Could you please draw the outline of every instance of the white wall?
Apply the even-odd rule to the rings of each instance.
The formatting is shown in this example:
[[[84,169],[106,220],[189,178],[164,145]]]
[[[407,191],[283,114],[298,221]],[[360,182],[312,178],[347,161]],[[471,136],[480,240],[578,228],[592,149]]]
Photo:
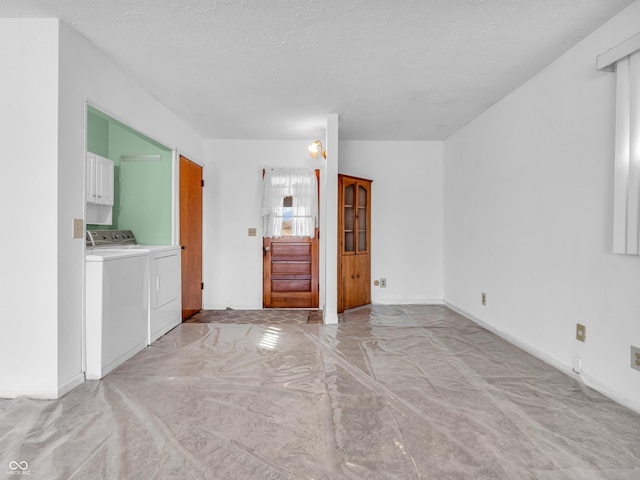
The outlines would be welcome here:
[[[340,146],[340,173],[372,179],[372,212],[371,267],[372,281],[384,277],[387,281],[387,288],[372,287],[372,302],[387,304],[437,304],[443,302],[443,142],[359,141],[341,141]]]
[[[1,202],[9,209],[4,221],[21,234],[11,239],[3,250],[2,270],[12,272],[11,276],[4,275],[0,304],[2,315],[0,342],[0,396],[29,395],[55,398],[82,381],[82,350],[84,239],[72,239],[72,218],[83,218],[84,202],[85,99],[121,121],[165,145],[179,149],[196,161],[202,161],[202,140],[185,124],[123,73],[115,64],[74,31],[55,20],[2,20],[0,34],[0,58],[4,67],[14,75],[3,75],[3,107],[0,114],[2,130],[8,134],[2,145],[12,162],[2,162]],[[37,235],[20,235],[32,231],[33,224],[41,231],[58,231],[50,246],[40,244]]]
[[[340,172],[373,179],[372,209],[372,278],[387,276],[388,289],[372,288],[372,296],[375,303],[442,303],[443,299],[443,206],[443,155],[442,142],[339,142]],[[206,309],[243,308],[256,309],[262,307],[262,247],[259,209],[261,198],[262,167],[314,165],[307,153],[308,141],[215,140],[206,140],[205,144],[204,235],[204,281],[203,304]],[[258,237],[247,237],[248,227],[258,227]],[[335,214],[326,220],[335,222]],[[412,234],[400,233],[409,228]]]
[[[0,254],[0,396],[14,396],[26,391],[36,395],[44,395],[57,389],[57,312],[59,301],[57,294],[57,247],[55,237],[43,245],[33,228],[36,224],[39,232],[56,232],[57,216],[58,80],[58,22],[53,20],[30,20],[0,19],[0,63],[2,70],[0,77],[0,132],[3,160],[0,164],[0,204],[2,208],[2,221],[6,228],[2,236]]]
[[[640,2],[635,3],[445,142],[445,297],[448,303],[556,366],[570,372],[575,357],[582,360],[582,380],[640,412],[640,372],[630,369],[630,344],[640,346],[640,257],[613,255],[612,250],[612,189],[613,181],[615,74],[595,71],[595,57],[640,31]],[[574,340],[577,322],[587,325],[587,339],[585,344]],[[481,306],[481,292],[487,292],[487,306]]]
[[[203,293],[203,304],[205,309],[262,309],[262,232],[260,218],[260,211],[262,188],[262,168],[277,167],[320,168],[325,160],[311,160],[308,154],[309,141],[218,140],[206,140],[204,144],[205,166],[203,173],[205,184],[203,195],[203,279],[205,286]],[[257,228],[257,237],[249,237],[247,233],[248,228]]]
[[[202,140],[193,130],[126,75],[111,61],[75,31],[61,23],[60,36],[60,67],[59,116],[60,122],[58,180],[60,194],[58,200],[58,234],[59,282],[58,286],[59,308],[58,314],[59,342],[59,386],[65,392],[79,374],[82,331],[82,296],[79,289],[84,264],[83,251],[83,240],[71,240],[72,218],[82,218],[84,201],[83,185],[84,173],[85,129],[85,99],[115,118],[153,139],[171,148],[177,148],[194,161],[202,161]]]

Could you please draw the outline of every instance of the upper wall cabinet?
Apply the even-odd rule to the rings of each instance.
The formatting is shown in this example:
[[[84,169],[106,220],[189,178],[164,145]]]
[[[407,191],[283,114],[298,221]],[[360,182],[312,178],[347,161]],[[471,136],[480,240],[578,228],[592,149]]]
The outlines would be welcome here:
[[[114,202],[114,162],[111,160],[87,151],[86,162],[85,181],[86,202],[101,205],[113,206]]]
[[[114,200],[114,161],[87,151],[86,159],[85,176],[85,186],[86,216],[85,220],[87,224],[104,225],[111,225],[112,221]]]

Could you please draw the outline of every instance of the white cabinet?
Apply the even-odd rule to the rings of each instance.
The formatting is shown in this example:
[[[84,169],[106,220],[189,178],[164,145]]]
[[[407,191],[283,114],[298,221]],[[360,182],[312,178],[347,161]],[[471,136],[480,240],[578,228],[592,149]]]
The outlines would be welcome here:
[[[107,225],[112,225],[112,214],[114,202],[114,162],[109,159],[87,151],[86,155],[85,178],[86,224]]]
[[[114,162],[111,160],[87,151],[85,175],[85,180],[86,202],[95,204],[113,206],[114,202]]]

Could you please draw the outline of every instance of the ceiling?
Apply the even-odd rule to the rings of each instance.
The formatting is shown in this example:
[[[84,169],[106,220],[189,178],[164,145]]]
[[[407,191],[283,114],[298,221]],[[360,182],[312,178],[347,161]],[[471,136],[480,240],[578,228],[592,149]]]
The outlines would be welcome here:
[[[206,139],[309,139],[323,134],[327,114],[340,114],[340,138],[351,140],[442,140],[451,135],[628,5],[632,0],[75,0],[0,0],[0,17],[57,17],[79,32]]]

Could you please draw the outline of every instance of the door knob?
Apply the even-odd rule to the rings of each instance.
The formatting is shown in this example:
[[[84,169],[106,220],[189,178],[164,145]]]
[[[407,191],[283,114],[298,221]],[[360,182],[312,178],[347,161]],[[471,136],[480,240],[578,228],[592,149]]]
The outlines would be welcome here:
[[[265,246],[264,248],[265,252],[270,252],[271,248],[270,246]]]
[[[181,245],[181,249],[184,250],[188,249],[187,248],[187,246],[185,245]]]

